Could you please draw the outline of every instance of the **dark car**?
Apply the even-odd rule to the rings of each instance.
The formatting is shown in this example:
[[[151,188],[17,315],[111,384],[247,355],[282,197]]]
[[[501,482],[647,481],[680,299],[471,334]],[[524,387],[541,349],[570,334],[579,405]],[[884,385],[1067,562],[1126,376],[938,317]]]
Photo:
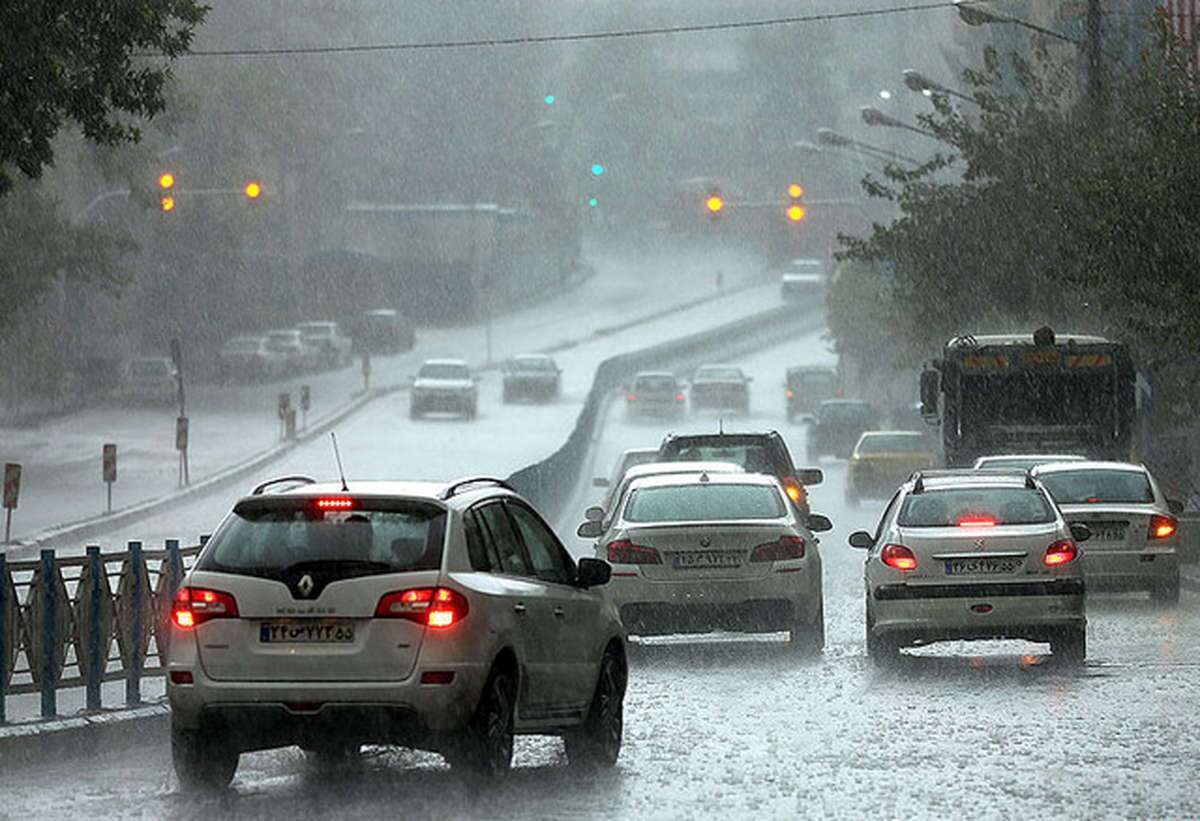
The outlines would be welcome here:
[[[354,323],[354,340],[355,350],[360,353],[392,353],[412,349],[415,344],[415,330],[411,321],[398,311],[390,309],[378,309],[363,313]]]
[[[684,409],[685,396],[682,386],[672,372],[643,372],[636,375],[627,392],[626,399],[627,414],[631,417],[677,417]]]
[[[799,366],[786,369],[785,392],[787,420],[794,423],[796,416],[812,415],[823,401],[837,397],[840,393],[840,378],[836,369],[828,367],[810,366]]]
[[[824,474],[818,469],[797,470],[783,437],[776,431],[741,433],[669,434],[662,442],[659,449],[660,461],[715,461],[736,463],[751,473],[762,473],[774,476],[782,483],[788,496],[805,516],[810,512],[806,487],[821,484]]]
[[[750,400],[749,391],[750,378],[737,366],[723,365],[701,365],[693,375],[690,390],[690,401],[692,409],[730,409],[748,413]]]
[[[859,400],[836,399],[823,401],[819,406],[808,431],[807,442],[807,457],[809,461],[815,461],[825,454],[846,458],[850,456],[859,438],[865,431],[878,429],[878,413],[869,403]]]
[[[503,368],[502,401],[508,403],[521,398],[536,401],[552,401],[559,396],[561,387],[561,371],[552,357],[540,354],[527,354],[517,356],[505,362]]]

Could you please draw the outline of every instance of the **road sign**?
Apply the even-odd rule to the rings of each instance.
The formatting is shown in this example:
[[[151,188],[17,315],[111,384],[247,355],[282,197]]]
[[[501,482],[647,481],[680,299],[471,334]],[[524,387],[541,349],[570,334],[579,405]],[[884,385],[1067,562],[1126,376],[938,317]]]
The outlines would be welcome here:
[[[186,451],[188,447],[189,421],[187,416],[181,416],[177,417],[175,438],[176,442],[176,449],[179,451]]]
[[[14,463],[6,463],[4,473],[3,504],[3,508],[10,510],[17,508],[20,487],[21,465]]]
[[[107,483],[114,483],[117,479],[117,445],[112,443],[108,443],[103,445],[102,467],[103,471],[103,481]]]

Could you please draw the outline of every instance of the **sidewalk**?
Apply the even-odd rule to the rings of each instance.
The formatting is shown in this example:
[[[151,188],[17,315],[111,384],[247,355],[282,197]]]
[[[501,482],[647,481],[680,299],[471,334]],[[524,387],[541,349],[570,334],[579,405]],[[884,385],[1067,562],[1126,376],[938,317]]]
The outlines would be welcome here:
[[[25,540],[51,527],[104,513],[105,489],[101,479],[101,448],[107,441],[118,445],[118,477],[113,490],[114,511],[164,495],[177,488],[178,457],[174,447],[174,409],[106,405],[26,429],[0,428],[0,461],[23,464],[20,504],[13,516],[13,540]],[[586,257],[597,273],[574,289],[492,322],[492,359],[496,361],[526,350],[567,347],[606,329],[670,310],[715,293],[716,271],[723,271],[726,294],[763,281],[763,264],[753,257],[697,247],[686,251],[639,251],[637,257],[607,250],[591,243]],[[349,368],[267,384],[230,387],[192,386],[189,392],[191,482],[196,483],[278,444],[277,394],[288,391],[297,406],[300,384],[311,386],[311,421],[343,408],[363,387],[357,363]],[[412,374],[426,357],[461,356],[482,368],[486,363],[486,329],[478,326],[422,329],[413,352],[372,359],[372,386],[399,384]]]

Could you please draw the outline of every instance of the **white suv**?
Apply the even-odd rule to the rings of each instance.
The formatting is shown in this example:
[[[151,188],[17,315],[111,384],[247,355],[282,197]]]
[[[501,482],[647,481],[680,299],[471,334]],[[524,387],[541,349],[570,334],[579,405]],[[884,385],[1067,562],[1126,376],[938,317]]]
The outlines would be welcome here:
[[[510,767],[514,733],[562,735],[572,764],[606,766],[614,764],[621,746],[626,670],[625,636],[616,611],[597,588],[608,582],[610,566],[591,558],[575,563],[533,507],[499,480],[475,477],[450,484],[382,482],[318,484],[303,476],[264,483],[238,502],[202,552],[173,603],[168,657],[173,759],[181,783],[187,787],[223,787],[232,779],[241,752],[298,744],[321,762],[345,761],[365,743],[393,744],[441,752],[452,765],[483,776],[499,775]]]
[[[1087,625],[1084,606],[1083,554],[1077,543],[1090,537],[1087,526],[1068,524],[1042,485],[1024,471],[951,470],[918,472],[891,498],[874,535],[859,530],[849,536],[851,546],[867,550],[864,572],[866,585],[866,639],[868,655],[880,665],[894,660],[900,647],[947,640],[1018,639],[1050,643],[1053,653],[1081,663],[1086,656]]]

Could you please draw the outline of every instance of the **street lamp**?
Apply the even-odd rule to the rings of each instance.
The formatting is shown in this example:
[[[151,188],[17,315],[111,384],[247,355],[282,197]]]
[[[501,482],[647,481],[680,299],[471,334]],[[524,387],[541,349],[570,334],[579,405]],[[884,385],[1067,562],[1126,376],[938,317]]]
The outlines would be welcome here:
[[[977,105],[976,101],[971,97],[941,84],[912,69],[907,69],[902,72],[905,85],[911,90],[929,97],[936,93],[956,98]]]
[[[844,148],[871,156],[877,159],[881,158],[893,161],[900,161],[915,165],[921,165],[920,161],[902,154],[843,136],[827,128],[820,128],[817,132],[818,144]]]
[[[934,139],[941,140],[934,133],[890,116],[871,106],[861,106],[860,111],[864,123],[869,126],[897,128],[907,130]]]

